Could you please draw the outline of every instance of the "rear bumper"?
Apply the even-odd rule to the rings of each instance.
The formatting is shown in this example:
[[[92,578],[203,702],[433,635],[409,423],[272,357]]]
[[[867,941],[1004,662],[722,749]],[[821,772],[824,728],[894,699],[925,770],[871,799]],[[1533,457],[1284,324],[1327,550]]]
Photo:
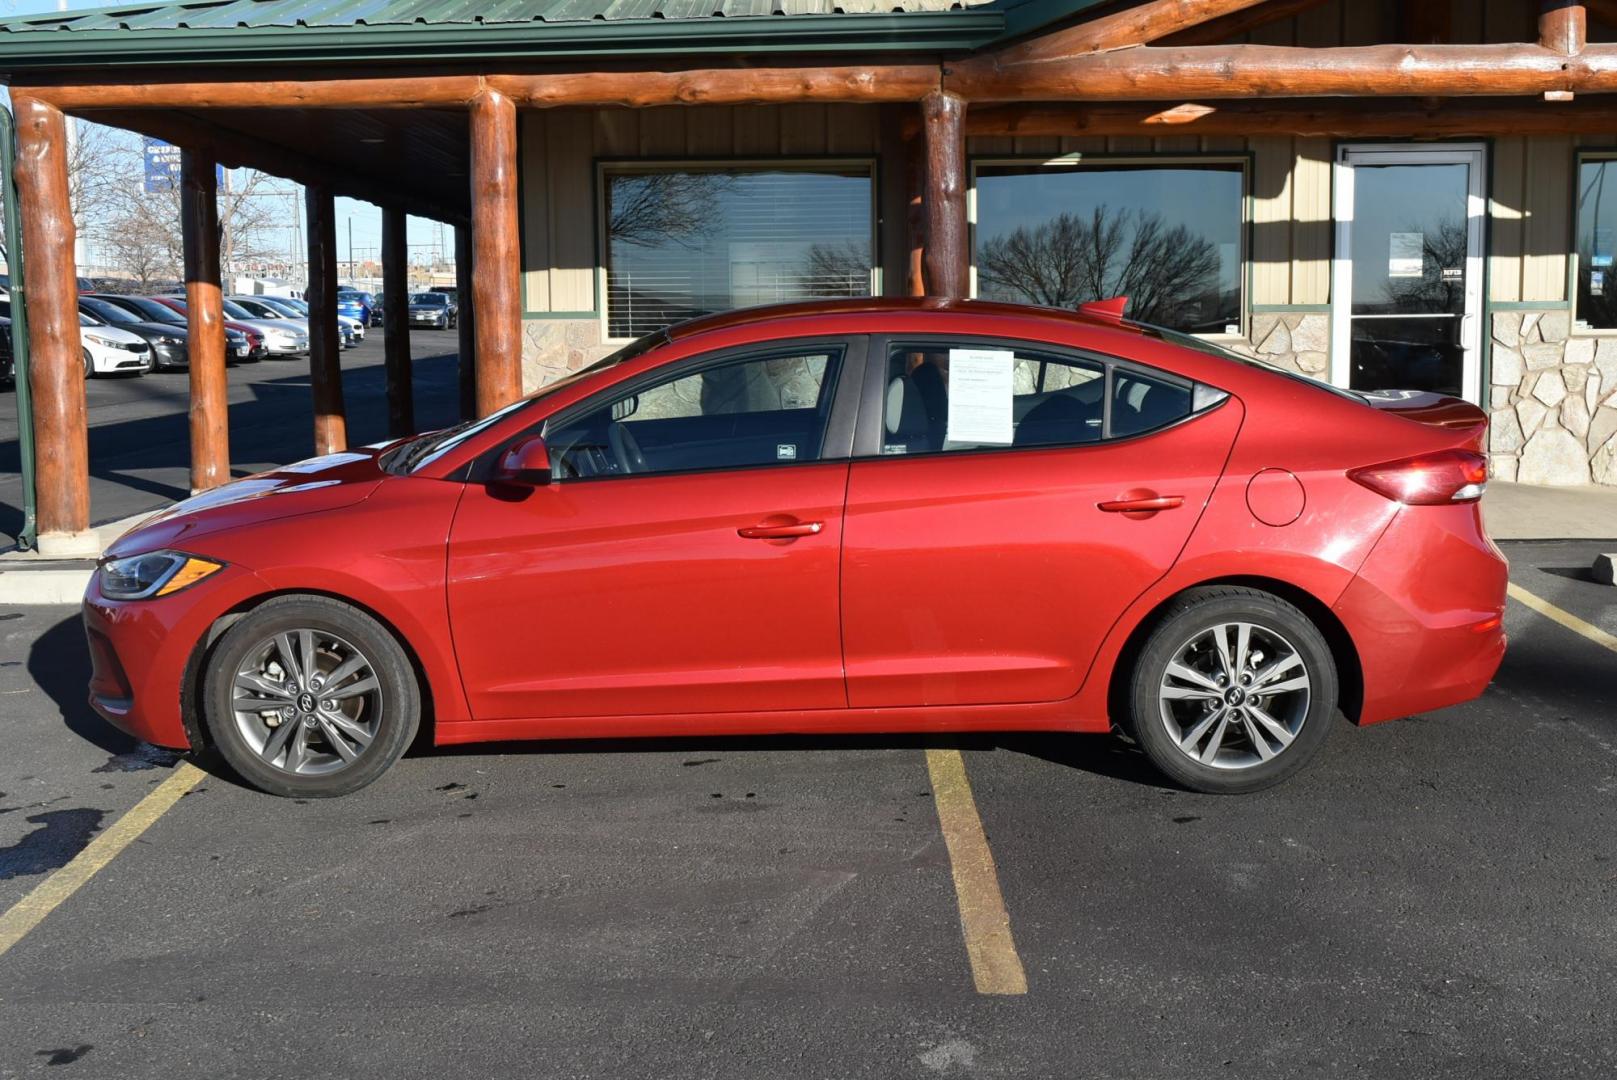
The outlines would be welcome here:
[[[1509,570],[1505,558],[1484,533],[1476,503],[1453,506],[1403,507],[1333,608],[1358,647],[1364,692],[1359,723],[1369,724],[1461,703],[1481,695],[1501,664],[1507,640],[1502,626]]]

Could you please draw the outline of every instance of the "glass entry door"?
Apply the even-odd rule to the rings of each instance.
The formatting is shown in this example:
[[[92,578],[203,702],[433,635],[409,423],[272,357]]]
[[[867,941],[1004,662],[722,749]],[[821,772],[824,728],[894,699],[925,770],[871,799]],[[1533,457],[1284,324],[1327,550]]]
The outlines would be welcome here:
[[[1333,265],[1332,382],[1355,390],[1429,390],[1479,401],[1484,203],[1484,147],[1471,144],[1416,147],[1405,145],[1341,146],[1335,168],[1336,253]]]

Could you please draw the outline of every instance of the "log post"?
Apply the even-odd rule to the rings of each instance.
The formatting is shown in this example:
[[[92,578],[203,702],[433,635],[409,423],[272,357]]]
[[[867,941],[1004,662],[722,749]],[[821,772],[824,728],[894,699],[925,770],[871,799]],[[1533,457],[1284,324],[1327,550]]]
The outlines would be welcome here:
[[[346,423],[340,367],[336,301],[337,270],[334,196],[328,187],[309,186],[305,190],[308,243],[308,282],[306,296],[309,312],[310,371],[315,454],[323,455],[347,449]]]
[[[521,318],[519,272],[516,109],[510,99],[492,90],[476,96],[470,108],[470,175],[473,230],[473,262],[477,269],[472,285],[472,306],[475,310],[475,351],[477,415],[485,416],[521,396]]]
[[[1586,10],[1581,0],[1542,0],[1538,21],[1539,43],[1541,47],[1569,56],[1582,52],[1587,43],[1587,19]]]
[[[382,247],[383,291],[386,298],[384,310],[384,342],[389,434],[393,436],[414,434],[413,387],[409,321],[407,214],[403,209],[386,206],[383,210]]]
[[[926,295],[926,282],[923,263],[925,248],[926,222],[926,164],[925,147],[918,131],[909,130],[904,137],[903,148],[905,204],[906,272],[905,295],[917,297]]]
[[[216,487],[230,480],[228,437],[228,386],[226,368],[226,339],[222,305],[216,165],[212,156],[185,149],[181,161],[181,218],[188,331],[189,422],[191,458],[190,487],[193,494]]]
[[[28,255],[27,308],[31,357],[30,386],[33,396],[38,542],[40,553],[57,558],[99,555],[95,533],[89,529],[88,456],[85,380],[78,317],[74,249],[75,229],[70,207],[65,122],[61,111],[32,97],[17,93],[14,97],[17,148],[16,173],[23,243]]]
[[[474,260],[471,228],[458,225],[455,230],[455,254],[458,313],[458,363],[460,415],[463,420],[471,420],[477,417],[475,311],[472,297]]]
[[[965,101],[957,96],[935,91],[922,100],[925,147],[925,214],[926,230],[923,263],[926,295],[960,299],[969,295],[969,265],[965,162]]]

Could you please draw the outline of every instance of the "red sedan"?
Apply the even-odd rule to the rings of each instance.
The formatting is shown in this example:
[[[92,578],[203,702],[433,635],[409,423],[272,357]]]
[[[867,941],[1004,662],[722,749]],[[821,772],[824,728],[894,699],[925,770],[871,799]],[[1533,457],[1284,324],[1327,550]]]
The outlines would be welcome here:
[[[424,724],[437,744],[509,739],[804,732],[1122,730],[1174,781],[1205,792],[1247,792],[1290,777],[1319,751],[1338,709],[1361,725],[1465,701],[1481,693],[1502,659],[1506,563],[1480,523],[1485,415],[1465,402],[1419,393],[1353,394],[1249,362],[1191,338],[1095,316],[981,303],[871,300],[739,312],[675,326],[471,425],[295,464],[196,496],[144,522],[107,553],[85,596],[94,708],[124,730],[165,747],[215,747],[251,784],[282,795],[329,796],[357,790],[391,766]]]

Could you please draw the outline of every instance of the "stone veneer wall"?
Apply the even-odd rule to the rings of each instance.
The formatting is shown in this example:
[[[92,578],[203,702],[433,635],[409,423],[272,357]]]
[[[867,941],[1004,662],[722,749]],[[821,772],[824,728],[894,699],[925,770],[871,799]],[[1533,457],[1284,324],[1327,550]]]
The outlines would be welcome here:
[[[1492,316],[1490,451],[1493,474],[1500,479],[1552,485],[1617,484],[1617,338],[1572,336],[1567,309],[1536,312],[1495,312]],[[1323,312],[1254,313],[1251,320],[1251,340],[1234,344],[1236,350],[1312,377],[1328,377],[1330,316]],[[540,319],[524,321],[522,373],[526,392],[608,355],[616,347],[601,343],[601,325],[598,319]]]
[[[614,352],[618,346],[602,344],[601,337],[602,328],[599,319],[531,319],[523,321],[522,384],[524,392],[531,392],[552,381],[579,369]]]
[[[1490,452],[1495,477],[1538,484],[1569,485],[1596,483],[1617,485],[1617,338],[1574,336],[1570,334],[1570,312],[1562,309],[1539,312],[1496,312],[1492,315],[1491,408]]]

